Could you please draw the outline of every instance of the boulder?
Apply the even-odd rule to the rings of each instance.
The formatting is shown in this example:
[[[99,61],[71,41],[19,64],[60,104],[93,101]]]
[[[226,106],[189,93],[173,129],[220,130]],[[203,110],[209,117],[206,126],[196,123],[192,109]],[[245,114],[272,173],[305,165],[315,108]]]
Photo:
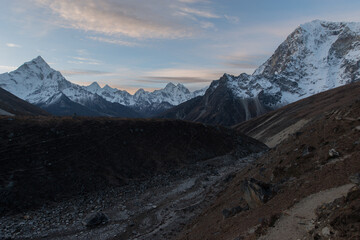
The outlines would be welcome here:
[[[108,218],[104,213],[100,212],[94,212],[96,213],[92,213],[86,216],[86,218],[82,221],[83,225],[89,228],[92,228],[98,226],[102,224],[104,224],[108,223],[109,219]]]
[[[249,206],[251,208],[255,208],[265,203],[273,197],[276,193],[275,189],[274,189],[273,185],[262,182],[252,178],[248,179],[245,179],[241,186],[241,188],[243,193],[243,197]]]
[[[244,210],[246,210],[239,206],[235,207],[234,207],[230,209],[224,209],[222,212],[222,213],[224,217],[224,218],[228,218],[234,216]]]
[[[333,148],[334,149],[330,149],[329,152],[329,157],[331,158],[335,158],[340,156],[340,153]]]
[[[350,182],[351,182],[355,184],[360,185],[360,173],[356,173],[356,174],[350,176],[349,178]]]

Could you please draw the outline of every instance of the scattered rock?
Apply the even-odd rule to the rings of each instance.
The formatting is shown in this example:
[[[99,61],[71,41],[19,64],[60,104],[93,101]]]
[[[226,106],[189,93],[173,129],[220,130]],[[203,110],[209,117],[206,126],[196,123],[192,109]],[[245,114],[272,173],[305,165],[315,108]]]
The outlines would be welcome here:
[[[330,149],[329,152],[329,157],[331,158],[335,158],[340,156],[340,153],[333,148],[334,149]]]
[[[82,221],[83,225],[89,228],[91,228],[101,225],[99,224],[104,224],[108,223],[109,219],[108,218],[104,213],[100,212],[95,212],[90,214]]]
[[[305,146],[302,154],[303,157],[308,155],[316,149],[315,147],[311,146]]]
[[[223,216],[226,218],[228,218],[234,216],[244,210],[243,209],[243,208],[239,206],[229,209],[224,209],[222,212]]]
[[[330,229],[328,227],[324,227],[321,232],[322,232],[322,235],[326,237],[330,236]]]
[[[360,185],[360,173],[357,173],[349,177],[349,180],[353,183],[359,185]]]
[[[276,193],[274,190],[274,187],[270,184],[265,183],[252,178],[249,179],[245,179],[241,187],[244,194],[243,198],[244,198],[250,208],[255,208],[265,203],[273,197]]]
[[[360,131],[360,126],[356,126],[355,129],[355,130]]]
[[[232,174],[229,174],[225,177],[224,182],[224,183],[228,183],[229,182],[234,178],[235,178],[236,174],[234,173],[230,173]]]

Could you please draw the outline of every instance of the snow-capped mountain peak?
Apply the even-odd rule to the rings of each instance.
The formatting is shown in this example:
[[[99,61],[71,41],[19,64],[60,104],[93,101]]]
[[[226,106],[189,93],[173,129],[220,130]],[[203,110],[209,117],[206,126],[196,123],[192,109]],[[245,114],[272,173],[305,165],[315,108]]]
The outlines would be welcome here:
[[[85,88],[87,89],[87,90],[91,92],[95,93],[101,89],[100,85],[96,82],[94,82]]]
[[[165,89],[174,89],[176,86],[171,82],[169,82],[165,87]]]
[[[113,93],[119,90],[114,88],[113,88],[106,84],[103,88],[104,91],[111,92]]]
[[[33,75],[40,74],[43,76],[45,76],[55,71],[55,70],[50,67],[41,56],[38,56],[38,57],[28,62],[26,62],[17,69],[16,71],[19,73],[23,72],[29,74],[29,73]],[[44,78],[44,77],[40,77],[42,81]]]
[[[261,94],[269,100],[270,105],[284,105],[326,90],[346,84],[360,79],[360,23],[329,22],[317,20],[300,25],[287,38],[276,50],[273,55],[250,76],[244,75],[229,78],[229,85],[237,97],[246,98],[253,98]],[[230,77],[226,73],[225,76]]]
[[[146,111],[149,115],[154,110],[158,112],[188,100],[195,96],[204,93],[200,91],[192,93],[184,86],[181,84],[176,85],[172,83],[167,84],[165,88],[149,92],[139,89],[133,96],[126,91],[113,88],[108,85],[101,88],[99,84],[95,82],[88,86],[80,86],[67,81],[60,73],[49,66],[40,55],[37,58],[25,63],[16,70],[9,73],[0,74],[0,86],[21,98],[37,105],[44,107],[56,104],[59,104],[63,102],[72,106],[71,101],[86,107],[88,106],[91,108],[102,107],[98,103],[104,106],[105,102],[125,105],[139,111]],[[99,108],[95,109],[99,112]]]

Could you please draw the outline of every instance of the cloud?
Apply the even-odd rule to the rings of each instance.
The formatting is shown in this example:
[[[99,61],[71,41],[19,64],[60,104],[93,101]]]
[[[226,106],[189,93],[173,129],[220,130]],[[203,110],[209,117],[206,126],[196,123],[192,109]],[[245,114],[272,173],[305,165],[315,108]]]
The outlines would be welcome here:
[[[135,80],[139,82],[152,83],[165,83],[169,82],[184,83],[208,83],[212,81],[212,80],[194,77],[146,77],[146,79]]]
[[[168,82],[189,83],[210,83],[213,79],[218,79],[220,75],[221,77],[222,71],[218,71],[209,69],[192,69],[170,68],[165,69],[161,69],[148,72],[144,73],[144,77],[139,77],[140,79],[136,81],[151,83],[164,83]]]
[[[207,3],[210,1],[206,0],[179,0],[179,2],[188,3]]]
[[[212,28],[216,29],[214,24],[210,22],[205,21],[201,21],[200,24],[201,28],[208,29]]]
[[[72,60],[69,60],[68,63],[75,64],[81,64],[96,65],[100,65],[103,63],[100,61],[92,58],[84,57],[83,57],[84,55],[80,56],[76,56],[72,57],[71,56]]]
[[[9,72],[14,70],[18,68],[16,67],[10,66],[0,65],[0,72]]]
[[[183,7],[178,9],[180,12],[191,15],[194,15],[198,17],[207,18],[220,18],[222,17],[216,14],[215,14],[208,10],[201,10],[194,8],[187,7]]]
[[[139,46],[139,44],[134,42],[125,41],[117,39],[111,38],[98,37],[90,36],[89,39],[96,41],[112,44],[126,46],[132,47],[133,46]]]
[[[110,74],[109,72],[101,71],[92,70],[80,69],[75,69],[71,70],[61,70],[60,72],[64,75],[68,76],[81,75],[88,75],[88,76],[92,75],[96,75],[96,76],[101,75],[103,75],[101,76]]]
[[[11,43],[7,43],[6,46],[12,48],[21,48],[21,46],[17,44]]]
[[[256,55],[252,54],[253,55],[241,53],[239,54],[230,55],[224,56],[219,56],[219,59],[223,60],[222,64],[228,67],[240,69],[255,69],[259,67],[269,56],[270,55],[265,54],[260,54]]]
[[[168,39],[188,37],[193,36],[193,30],[191,26],[183,24],[173,18],[172,13],[174,11],[167,0],[149,0],[145,2],[140,0],[126,0],[120,1],[104,0],[100,1],[90,0],[84,1],[62,0],[33,0],[40,6],[46,9],[50,9],[55,16],[59,19],[63,27],[72,28],[102,34],[113,36],[125,36],[133,38],[164,38]],[[206,15],[207,13],[201,11],[196,14]]]
[[[238,23],[240,21],[239,17],[234,16],[224,15],[225,19],[229,21],[231,23]]]

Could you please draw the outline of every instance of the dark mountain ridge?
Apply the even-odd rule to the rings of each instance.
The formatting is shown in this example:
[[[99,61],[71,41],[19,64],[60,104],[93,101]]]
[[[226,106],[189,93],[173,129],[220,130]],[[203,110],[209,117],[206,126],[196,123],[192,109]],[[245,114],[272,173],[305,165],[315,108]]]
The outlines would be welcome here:
[[[25,101],[19,98],[7,91],[1,88],[0,89],[0,109],[4,110],[9,113],[11,114],[18,115],[24,115],[41,116],[45,116],[50,115],[49,113]]]

